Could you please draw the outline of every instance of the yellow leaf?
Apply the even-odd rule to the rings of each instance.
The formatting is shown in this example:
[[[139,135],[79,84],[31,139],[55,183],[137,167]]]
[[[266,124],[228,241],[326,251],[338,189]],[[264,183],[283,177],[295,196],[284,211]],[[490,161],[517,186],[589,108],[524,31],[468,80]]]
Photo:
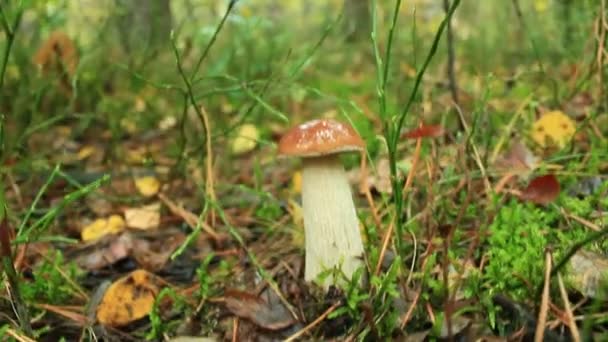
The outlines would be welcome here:
[[[259,138],[259,134],[256,126],[249,124],[244,124],[238,128],[236,137],[232,141],[231,146],[231,150],[233,154],[241,154],[249,152],[255,148]]]
[[[121,216],[117,215],[113,215],[106,219],[104,218],[95,220],[94,222],[83,228],[81,232],[81,236],[83,241],[92,241],[109,234],[114,234],[123,231],[125,228],[125,222]]]
[[[83,160],[89,157],[94,154],[96,150],[94,146],[90,145],[85,145],[78,151],[77,158],[79,160]]]
[[[177,119],[173,116],[168,116],[164,118],[158,123],[158,128],[162,131],[166,131],[175,127],[177,123]]]
[[[291,192],[295,194],[299,194],[301,193],[302,185],[302,175],[300,171],[296,171],[293,175],[291,182]]]
[[[572,138],[576,130],[574,122],[570,118],[560,111],[553,111],[543,114],[533,125],[531,135],[533,140],[539,145],[544,148],[549,147],[554,147],[563,148]]]
[[[146,197],[150,197],[156,195],[160,188],[160,183],[155,177],[151,176],[146,176],[139,178],[135,179],[135,184],[140,194]]]
[[[142,229],[144,230],[149,229],[153,229],[158,227],[160,222],[160,203],[155,203],[150,205],[149,205],[138,208],[130,208],[125,210],[125,215],[126,225],[131,228]]]
[[[140,113],[146,110],[146,104],[145,100],[141,97],[139,97],[139,96],[135,98],[134,102],[134,111],[135,111]]]
[[[99,322],[104,325],[116,327],[125,325],[148,315],[152,309],[154,304],[155,298],[159,291],[161,280],[153,274],[144,270],[135,270],[132,273],[117,280],[107,289],[97,309],[96,315]]]
[[[295,246],[304,247],[303,218],[303,210],[299,203],[291,199],[288,199],[288,209],[292,217],[292,219],[296,228],[292,232],[292,241]]]

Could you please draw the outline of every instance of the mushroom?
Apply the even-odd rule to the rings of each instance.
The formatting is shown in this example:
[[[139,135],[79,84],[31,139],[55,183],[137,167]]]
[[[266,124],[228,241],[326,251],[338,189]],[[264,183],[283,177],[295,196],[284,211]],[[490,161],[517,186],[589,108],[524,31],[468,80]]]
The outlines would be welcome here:
[[[302,195],[305,236],[305,281],[314,281],[323,270],[339,267],[344,275],[350,280],[355,271],[363,265],[363,245],[360,233],[358,220],[349,183],[343,166],[338,156],[339,153],[353,151],[363,151],[365,143],[352,127],[333,120],[313,120],[294,127],[281,138],[278,148],[280,154],[286,156],[298,156],[303,158],[302,173]],[[338,279],[330,275],[321,285],[326,289],[331,285],[341,285]]]

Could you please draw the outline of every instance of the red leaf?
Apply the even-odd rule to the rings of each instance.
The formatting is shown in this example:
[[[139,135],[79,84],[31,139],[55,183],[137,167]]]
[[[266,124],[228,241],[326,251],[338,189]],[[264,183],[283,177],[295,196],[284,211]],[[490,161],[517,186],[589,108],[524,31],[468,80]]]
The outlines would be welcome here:
[[[442,136],[445,132],[444,127],[437,125],[423,125],[413,130],[408,132],[401,135],[402,138],[412,139],[416,139],[430,137],[438,137]]]
[[[551,202],[557,198],[560,192],[560,185],[556,177],[552,174],[548,174],[534,178],[528,185],[526,189],[522,192],[521,199],[529,201],[538,204],[546,205]]]

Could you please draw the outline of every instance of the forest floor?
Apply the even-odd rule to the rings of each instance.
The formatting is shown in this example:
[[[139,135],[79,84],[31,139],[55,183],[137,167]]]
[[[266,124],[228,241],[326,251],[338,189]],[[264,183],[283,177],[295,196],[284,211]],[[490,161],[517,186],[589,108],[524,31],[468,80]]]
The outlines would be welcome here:
[[[412,13],[400,14],[392,27],[392,7],[380,5],[371,29],[374,35],[345,41],[339,21],[330,21],[310,34],[282,31],[280,26],[228,10],[202,33],[175,36],[149,59],[128,59],[118,46],[85,48],[58,27],[42,9],[1,5],[6,56],[0,76],[1,205],[0,243],[4,285],[0,295],[0,337],[12,341],[112,341],[167,340],[180,341],[369,340],[425,341],[430,340],[606,340],[606,297],[608,198],[608,18],[604,6],[582,3],[567,9],[575,14],[569,26],[551,18],[552,6],[513,11],[512,4],[496,5],[495,10],[510,9],[486,33],[490,43],[461,15],[453,22],[454,46],[448,45],[442,10],[436,21],[400,24]],[[305,241],[301,160],[278,156],[277,143],[290,128],[311,119],[333,119],[351,126],[365,141],[365,151],[343,156],[365,246],[361,267],[353,277],[326,290],[304,279]],[[51,28],[42,32],[19,31],[19,22],[35,11]],[[448,13],[470,10],[454,0]],[[531,10],[540,15],[533,26]],[[518,24],[501,31],[509,20]],[[322,276],[340,273],[339,267]]]

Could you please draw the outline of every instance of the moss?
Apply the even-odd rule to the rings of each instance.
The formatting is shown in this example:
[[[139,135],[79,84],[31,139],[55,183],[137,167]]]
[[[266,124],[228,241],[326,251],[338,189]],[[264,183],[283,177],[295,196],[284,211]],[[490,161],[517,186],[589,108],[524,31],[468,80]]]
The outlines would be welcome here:
[[[547,236],[554,216],[528,204],[522,204],[514,200],[501,209],[496,218],[490,227],[490,236],[487,241],[488,245],[488,262],[484,270],[485,285],[494,292],[507,294],[519,299],[527,298],[542,280],[544,264],[544,251],[548,244]]]

